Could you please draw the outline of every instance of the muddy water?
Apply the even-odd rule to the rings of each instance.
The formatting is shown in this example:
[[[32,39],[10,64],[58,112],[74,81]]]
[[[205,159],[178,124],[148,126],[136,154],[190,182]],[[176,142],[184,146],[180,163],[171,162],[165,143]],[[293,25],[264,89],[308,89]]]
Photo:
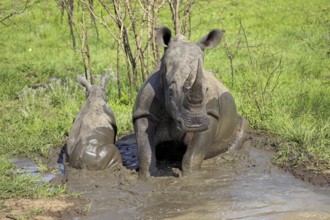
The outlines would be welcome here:
[[[161,176],[151,178],[146,182],[137,181],[137,172],[124,168],[113,171],[91,172],[84,170],[69,169],[69,190],[81,193],[88,201],[84,208],[89,210],[88,215],[78,219],[330,219],[330,187],[320,188],[304,182],[277,168],[271,164],[272,152],[264,150],[272,147],[266,137],[262,140],[252,138],[246,141],[242,150],[230,152],[204,162],[200,172],[186,177],[175,177],[178,169],[172,168],[173,164],[165,163],[159,165],[161,169]],[[122,153],[125,153],[122,147],[127,143],[126,150],[131,146],[135,150],[134,139],[127,138],[120,146]],[[131,155],[131,161],[126,162],[127,167],[133,168],[136,164],[135,155]]]

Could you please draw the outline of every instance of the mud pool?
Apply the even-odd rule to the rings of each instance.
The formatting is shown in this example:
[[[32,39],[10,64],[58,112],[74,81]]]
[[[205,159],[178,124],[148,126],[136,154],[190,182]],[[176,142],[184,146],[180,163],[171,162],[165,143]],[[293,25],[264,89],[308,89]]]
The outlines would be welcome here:
[[[160,176],[150,178],[147,182],[139,181],[137,173],[134,169],[137,165],[134,137],[131,136],[117,142],[126,163],[123,164],[130,169],[124,168],[113,171],[108,170],[96,172],[68,168],[68,187],[70,191],[80,192],[87,201],[85,205],[88,210],[87,216],[79,217],[73,219],[196,219],[330,219],[330,187],[317,187],[296,178],[271,164],[273,152],[269,150],[272,146],[272,141],[267,139],[267,137],[254,139],[253,135],[245,143],[242,149],[238,151],[229,152],[212,159],[204,161],[200,172],[186,177],[177,177],[179,173],[175,163],[162,163],[158,164],[161,171]]]

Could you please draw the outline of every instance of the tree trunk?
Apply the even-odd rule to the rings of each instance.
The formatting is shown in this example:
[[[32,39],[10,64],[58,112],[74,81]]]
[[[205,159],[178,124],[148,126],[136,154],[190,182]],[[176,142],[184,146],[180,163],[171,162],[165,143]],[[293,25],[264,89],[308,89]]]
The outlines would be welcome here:
[[[121,32],[121,35],[122,39],[126,58],[127,57],[131,64],[133,72],[133,77],[135,81],[135,84],[137,81],[137,73],[136,62],[133,56],[130,45],[128,36],[127,29],[124,25],[123,21],[122,20],[123,16],[121,12],[119,0],[112,0],[116,17],[116,22],[118,27]],[[129,65],[129,63],[126,64]]]
[[[171,10],[173,25],[174,30],[175,34],[176,35],[181,33],[180,22],[180,13],[179,15],[180,0],[168,0],[169,5]]]
[[[99,38],[99,33],[97,25],[95,21],[94,10],[94,0],[88,0],[90,14],[91,20],[92,25],[94,26],[97,37],[98,40]]]
[[[70,33],[72,40],[72,45],[74,50],[76,49],[76,45],[74,32],[73,25],[73,16],[74,4],[74,0],[69,0],[69,7],[67,7],[68,20],[70,29]]]
[[[120,57],[121,45],[120,41],[117,41],[117,61],[116,65],[117,73],[116,72],[117,80],[118,93],[118,97],[120,100],[122,96],[121,93],[121,78],[120,74],[121,76],[120,63]]]
[[[131,5],[129,0],[125,0],[125,4],[131,21],[134,37],[136,47],[136,51],[138,54],[139,59],[140,61],[142,78],[143,80],[143,82],[146,78],[145,62],[143,52],[141,46],[141,41],[138,36],[135,23],[135,17],[131,9]],[[137,84],[137,74],[134,79],[134,80]],[[143,21],[142,19],[141,26],[141,30],[143,27]]]

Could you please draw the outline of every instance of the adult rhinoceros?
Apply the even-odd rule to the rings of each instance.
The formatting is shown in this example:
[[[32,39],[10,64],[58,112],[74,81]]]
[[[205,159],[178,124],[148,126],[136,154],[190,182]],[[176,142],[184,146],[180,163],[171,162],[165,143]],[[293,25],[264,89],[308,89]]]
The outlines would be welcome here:
[[[211,49],[218,45],[223,37],[224,31],[215,29],[195,43],[190,42],[182,35],[178,35],[171,40],[171,32],[166,26],[157,30],[156,42],[166,48],[161,61],[147,80],[143,84],[137,97],[133,113],[133,120],[138,148],[138,155],[140,163],[139,178],[146,178],[152,175],[157,175],[156,160],[156,146],[163,142],[172,141],[184,144],[187,148],[182,160],[182,172],[184,176],[199,169],[203,160],[220,154],[231,148],[237,148],[241,146],[243,141],[245,132],[248,126],[246,120],[237,114],[234,100],[228,89],[211,74],[202,69],[204,57],[203,53],[204,49]]]

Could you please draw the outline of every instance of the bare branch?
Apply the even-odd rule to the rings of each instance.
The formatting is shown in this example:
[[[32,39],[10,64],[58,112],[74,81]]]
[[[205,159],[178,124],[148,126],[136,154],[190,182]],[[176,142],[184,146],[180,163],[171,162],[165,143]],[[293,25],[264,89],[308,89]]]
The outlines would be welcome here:
[[[249,44],[247,37],[247,35],[243,25],[242,22],[241,18],[239,18],[240,28],[242,29],[246,44],[248,51],[250,62],[251,65],[253,65],[252,57]]]
[[[4,24],[5,25],[3,22],[11,18],[12,16],[17,15],[22,13],[29,7],[31,6],[27,5],[30,3],[30,0],[26,0],[25,4],[22,6],[23,7],[19,9],[14,11],[15,12],[8,13],[10,14],[3,16],[5,17],[0,18],[0,22]]]
[[[145,65],[143,52],[141,46],[141,38],[139,39],[137,30],[136,29],[135,20],[136,20],[132,11],[130,2],[129,0],[125,0],[125,4],[130,18],[133,31],[135,43],[136,45],[136,51],[138,55],[140,61],[142,77],[144,81],[146,77],[146,69]],[[141,27],[141,31],[143,28],[143,24]]]
[[[90,13],[96,21],[102,25],[102,26],[106,28],[106,29],[115,40],[117,41],[119,40],[118,36],[116,36],[109,26],[107,22],[103,16],[101,15],[97,15],[95,12],[86,1],[82,0],[80,1],[86,6]],[[117,20],[114,18],[106,4],[101,0],[99,1],[114,23]]]
[[[171,10],[172,18],[175,34],[176,35],[181,33],[180,20],[180,15],[179,10],[180,4],[180,0],[168,0],[169,5]]]

